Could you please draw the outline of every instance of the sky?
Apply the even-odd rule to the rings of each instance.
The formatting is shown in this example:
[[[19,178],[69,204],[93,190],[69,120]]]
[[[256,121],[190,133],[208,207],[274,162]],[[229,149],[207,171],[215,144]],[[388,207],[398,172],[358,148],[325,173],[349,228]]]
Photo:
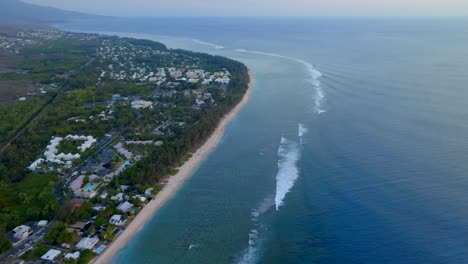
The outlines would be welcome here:
[[[468,0],[23,0],[23,1],[41,5],[58,7],[64,9],[103,15],[122,16],[468,16]]]

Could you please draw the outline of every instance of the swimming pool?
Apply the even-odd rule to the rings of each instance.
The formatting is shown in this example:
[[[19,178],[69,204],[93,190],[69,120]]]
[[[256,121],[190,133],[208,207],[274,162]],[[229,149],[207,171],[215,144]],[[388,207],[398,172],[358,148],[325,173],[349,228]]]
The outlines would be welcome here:
[[[94,189],[95,185],[96,184],[88,184],[85,188],[86,191],[90,191]]]
[[[99,254],[103,252],[106,247],[107,246],[102,245],[98,247],[95,251],[95,253]]]

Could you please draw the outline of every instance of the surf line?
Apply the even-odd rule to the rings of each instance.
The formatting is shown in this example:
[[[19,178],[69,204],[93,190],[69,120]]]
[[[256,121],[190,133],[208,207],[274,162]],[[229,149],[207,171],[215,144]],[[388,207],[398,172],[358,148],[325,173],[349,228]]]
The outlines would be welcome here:
[[[204,41],[197,39],[191,39],[193,42],[198,44],[203,45],[209,46],[217,50],[224,49],[224,46],[219,45],[212,43]]]
[[[262,218],[266,216],[268,212],[274,211],[278,212],[280,208],[284,203],[285,196],[290,192],[299,176],[299,169],[297,164],[301,157],[301,153],[303,142],[303,138],[308,131],[304,124],[300,123],[298,125],[298,137],[299,143],[282,136],[278,150],[278,172],[276,176],[276,189],[274,194],[264,199],[260,204],[251,211],[251,217],[252,227],[248,235],[248,244],[240,256],[235,263],[238,264],[249,264],[258,262],[261,247],[263,243],[262,234],[267,228],[262,223]]]
[[[298,134],[299,144],[282,136],[279,147],[278,152],[278,171],[276,179],[275,207],[278,212],[281,205],[285,202],[283,201],[286,196],[291,190],[299,176],[299,168],[297,164],[301,157],[302,151],[303,139],[304,135],[309,131],[302,123],[298,123]]]
[[[265,52],[248,50],[244,49],[237,49],[233,51],[262,55],[280,58],[290,60],[302,64],[305,68],[308,73],[309,77],[307,80],[311,83],[315,90],[315,113],[320,114],[325,113],[325,110],[323,109],[323,105],[325,101],[325,94],[320,80],[323,75],[320,71],[315,68],[314,65],[306,61],[299,59],[278,54]]]

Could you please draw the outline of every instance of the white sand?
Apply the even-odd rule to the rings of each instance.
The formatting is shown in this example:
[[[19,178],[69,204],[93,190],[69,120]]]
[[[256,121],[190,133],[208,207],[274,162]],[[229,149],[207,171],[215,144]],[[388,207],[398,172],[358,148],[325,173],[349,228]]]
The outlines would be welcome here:
[[[247,102],[251,94],[254,81],[252,73],[249,70],[250,81],[249,86],[243,98],[220,122],[216,129],[210,137],[193,155],[190,159],[179,168],[179,172],[175,175],[170,177],[167,183],[164,187],[152,201],[141,210],[135,218],[126,228],[101,254],[90,262],[94,264],[109,263],[114,255],[120,251],[128,242],[133,237],[141,230],[146,222],[152,218],[155,213],[171,198],[183,184],[193,173],[209,154],[215,149],[222,139],[226,127],[233,119]]]

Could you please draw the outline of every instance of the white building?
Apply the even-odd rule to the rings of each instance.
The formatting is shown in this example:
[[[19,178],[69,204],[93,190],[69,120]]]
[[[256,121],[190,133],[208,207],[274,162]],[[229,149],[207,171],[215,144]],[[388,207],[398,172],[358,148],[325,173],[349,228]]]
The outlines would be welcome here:
[[[22,225],[13,229],[13,234],[14,238],[18,239],[22,239],[26,238],[31,234],[33,233],[32,229],[28,226]]]
[[[116,201],[123,201],[123,193],[119,193],[111,197],[111,200]]]
[[[38,222],[37,225],[39,227],[46,227],[48,223],[48,221],[46,220],[42,220]]]
[[[145,195],[148,197],[152,197],[153,195],[153,189],[155,188],[149,188],[145,190]]]
[[[61,251],[53,249],[51,249],[41,257],[41,259],[50,261],[54,261],[55,258],[61,254]]]
[[[136,109],[140,109],[149,108],[153,106],[153,102],[142,100],[136,100],[131,103],[132,108]]]
[[[93,249],[99,241],[100,240],[96,237],[87,237],[82,239],[81,239],[77,245],[75,246],[79,249]]]
[[[102,199],[106,199],[108,197],[108,193],[107,192],[103,192],[99,197]]]
[[[120,215],[113,215],[109,221],[109,223],[117,226],[123,226],[125,224],[126,220]]]
[[[140,200],[140,202],[146,202],[147,198],[143,196],[139,195],[136,195],[131,198]]]
[[[80,253],[81,252],[77,251],[73,253],[68,253],[65,255],[65,259],[69,260],[74,259],[72,260],[76,260],[80,258]]]
[[[127,201],[126,201],[122,203],[117,206],[117,210],[118,210],[124,213],[128,212],[132,209],[134,205],[130,203]]]

